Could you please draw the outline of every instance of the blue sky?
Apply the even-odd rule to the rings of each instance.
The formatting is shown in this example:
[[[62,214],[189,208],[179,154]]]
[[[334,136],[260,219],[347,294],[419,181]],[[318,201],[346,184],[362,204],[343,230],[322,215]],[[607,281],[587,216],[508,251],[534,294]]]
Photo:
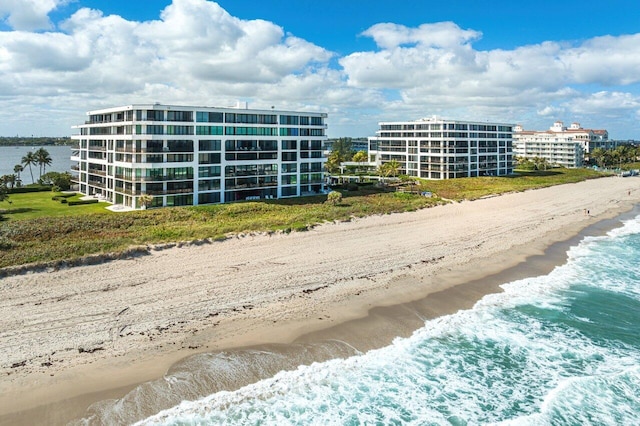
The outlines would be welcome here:
[[[353,0],[298,1],[202,0],[0,0],[0,135],[71,135],[70,126],[83,121],[86,110],[125,104],[151,102],[224,106],[243,100],[255,107],[319,110],[329,112],[329,136],[371,136],[383,120],[411,120],[435,114],[454,119],[489,120],[522,124],[527,129],[546,129],[556,120],[581,123],[584,128],[606,128],[613,139],[640,139],[640,8],[638,0],[517,2],[497,0],[397,1]]]

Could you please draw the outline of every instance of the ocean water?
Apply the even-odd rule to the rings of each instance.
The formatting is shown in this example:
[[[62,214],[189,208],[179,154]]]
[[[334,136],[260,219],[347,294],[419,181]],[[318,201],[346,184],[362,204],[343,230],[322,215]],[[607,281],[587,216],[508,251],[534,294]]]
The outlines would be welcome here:
[[[640,425],[640,219],[639,215],[603,236],[587,238],[569,250],[567,263],[554,269],[549,275],[530,278],[504,284],[504,292],[486,296],[471,309],[429,321],[409,338],[398,338],[390,346],[363,354],[300,367],[230,392],[222,391],[194,401],[187,401],[139,422],[140,425],[511,425]],[[175,375],[164,378],[169,387],[179,385],[180,377]]]
[[[42,146],[0,146],[0,176],[8,174],[14,174],[14,166],[21,163],[21,159],[30,151],[34,152]],[[47,167],[46,171],[64,172],[71,170],[72,163],[70,158],[71,156],[71,146],[59,146],[49,145],[43,147],[48,151],[52,159],[52,164]],[[32,184],[31,176],[28,168],[21,173],[23,184]],[[33,165],[32,168],[34,179],[37,181],[39,174],[39,170],[37,165]]]

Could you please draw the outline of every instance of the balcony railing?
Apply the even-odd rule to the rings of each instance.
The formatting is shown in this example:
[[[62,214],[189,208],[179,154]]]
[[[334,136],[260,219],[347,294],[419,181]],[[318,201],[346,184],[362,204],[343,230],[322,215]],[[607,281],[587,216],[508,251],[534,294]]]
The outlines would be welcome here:
[[[127,195],[137,195],[136,191],[132,189],[126,189],[122,187],[116,186],[114,190],[117,192],[123,193]]]
[[[279,183],[275,182],[269,182],[267,183],[256,183],[244,184],[230,185],[226,185],[225,188],[227,190],[246,189],[251,188],[260,188],[277,187]]]
[[[194,179],[194,175],[189,175],[185,176],[155,176],[135,177],[131,179],[135,181],[148,182],[152,182],[173,181],[190,180]]]
[[[195,191],[191,188],[180,188],[182,189],[178,189],[156,190],[147,190],[146,193],[150,195],[164,195],[179,194],[192,193]]]

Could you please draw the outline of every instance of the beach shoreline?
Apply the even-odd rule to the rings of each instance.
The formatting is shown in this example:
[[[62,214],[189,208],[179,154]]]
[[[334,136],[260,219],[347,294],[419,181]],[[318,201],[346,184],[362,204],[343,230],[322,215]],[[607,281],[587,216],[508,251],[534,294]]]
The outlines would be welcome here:
[[[50,424],[63,424],[82,415],[92,402],[123,396],[137,384],[158,378],[190,354],[266,347],[286,353],[296,347],[330,340],[343,342],[356,353],[387,345],[394,337],[411,335],[426,320],[470,307],[486,294],[500,291],[499,284],[548,271],[566,260],[566,249],[582,235],[608,231],[639,201],[637,178],[604,178],[394,215],[366,218],[346,223],[324,225],[304,233],[274,236],[247,236],[209,245],[169,249],[145,257],[56,271],[10,277],[2,279],[0,315],[4,316],[0,341],[0,423],[31,424],[45,419]],[[237,380],[216,386],[227,389],[247,384]],[[35,283],[53,291],[39,293],[26,287]],[[47,324],[56,323],[55,336]],[[80,311],[70,316],[69,305]],[[248,384],[260,377],[245,377]],[[56,309],[34,308],[43,304]],[[146,301],[153,293],[158,300]],[[186,292],[183,298],[172,293]]]

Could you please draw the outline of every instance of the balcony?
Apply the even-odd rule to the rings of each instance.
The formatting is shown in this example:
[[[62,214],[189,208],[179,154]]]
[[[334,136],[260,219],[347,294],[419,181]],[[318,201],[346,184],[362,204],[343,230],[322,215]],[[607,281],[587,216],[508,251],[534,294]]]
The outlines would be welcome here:
[[[103,176],[106,176],[106,171],[97,169],[90,169],[92,168],[88,169],[88,173],[91,174]]]
[[[135,177],[131,179],[135,181],[146,182],[155,182],[172,181],[193,180],[194,176],[192,175],[185,176],[153,176]]]
[[[192,193],[195,191],[191,188],[181,188],[179,189],[155,190],[148,190],[147,189],[146,194],[153,195],[166,195],[181,194]]]
[[[131,189],[126,189],[122,187],[116,186],[115,189],[116,192],[119,192],[128,195],[137,195],[136,191]]]
[[[162,149],[152,148],[151,149],[147,148],[124,147],[123,147],[116,147],[115,150],[116,153],[134,153],[138,154],[151,153],[162,153],[163,151]]]

